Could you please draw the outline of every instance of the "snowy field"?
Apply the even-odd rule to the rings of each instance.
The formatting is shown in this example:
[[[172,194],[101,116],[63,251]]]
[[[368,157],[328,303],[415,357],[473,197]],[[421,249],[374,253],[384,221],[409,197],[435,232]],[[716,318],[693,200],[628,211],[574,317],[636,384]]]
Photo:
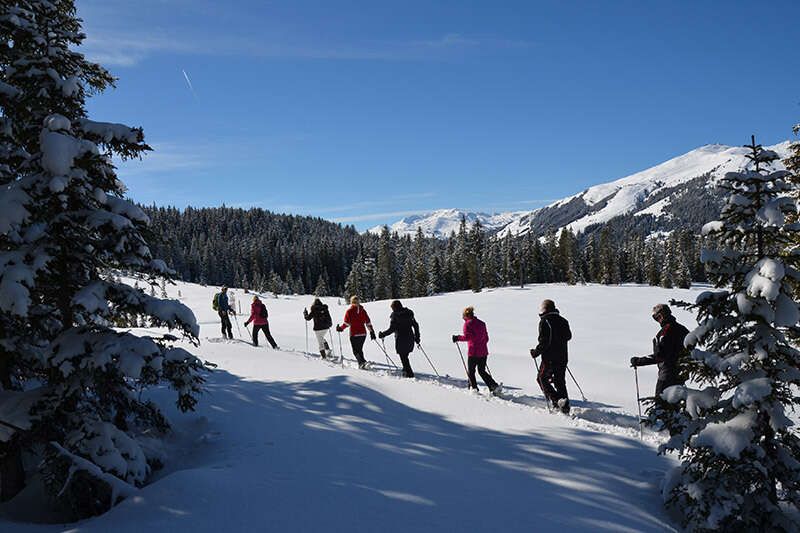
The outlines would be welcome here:
[[[418,380],[399,379],[375,343],[367,341],[366,358],[377,363],[371,371],[358,370],[351,359],[342,366],[305,353],[306,341],[302,309],[311,304],[313,296],[266,298],[272,332],[282,351],[235,341],[220,342],[219,320],[210,305],[216,288],[182,284],[167,290],[192,308],[201,324],[201,347],[193,352],[218,365],[196,412],[183,415],[167,406],[175,431],[165,445],[166,468],[157,473],[155,481],[102,517],[70,525],[34,525],[10,521],[25,510],[25,494],[1,509],[0,530],[7,531],[372,531],[649,531],[673,530],[660,502],[659,481],[673,460],[655,455],[658,436],[646,433],[644,442],[638,436],[634,379],[629,357],[648,353],[658,326],[649,316],[653,305],[673,298],[694,299],[697,291],[634,286],[621,287],[544,285],[458,293],[403,301],[414,310],[421,327],[422,343],[442,377],[437,378],[420,351],[410,357]],[[587,397],[586,402],[567,376],[574,417],[548,413],[535,380],[535,367],[527,351],[535,345],[538,303],[552,297],[573,328],[569,365]],[[473,304],[490,333],[490,371],[506,389],[506,399],[490,398],[483,383],[480,396],[466,391],[465,369],[449,336],[461,330],[461,308]],[[390,309],[387,301],[365,304],[377,331],[387,327]],[[657,368],[645,367],[639,374],[643,396],[653,393]],[[325,298],[336,324],[347,309],[337,298]],[[243,310],[249,310],[250,296],[233,290]],[[693,317],[676,310],[679,320],[692,329]],[[341,335],[345,356],[352,359],[346,334]],[[317,352],[309,324],[309,351]],[[239,317],[242,338],[247,338],[243,317]],[[385,343],[396,363],[392,339]]]

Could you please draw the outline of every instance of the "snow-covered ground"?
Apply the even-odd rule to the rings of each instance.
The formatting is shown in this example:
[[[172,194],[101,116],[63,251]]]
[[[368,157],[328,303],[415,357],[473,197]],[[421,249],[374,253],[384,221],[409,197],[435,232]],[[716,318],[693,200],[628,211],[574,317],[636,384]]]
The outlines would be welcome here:
[[[633,371],[627,366],[631,355],[648,353],[657,326],[649,316],[652,305],[673,298],[693,299],[697,291],[636,287],[543,285],[451,294],[405,301],[415,312],[422,330],[422,344],[443,378],[437,378],[421,353],[414,352],[412,361],[418,380],[397,378],[374,342],[366,345],[367,358],[378,363],[371,372],[327,362],[305,353],[305,323],[301,311],[314,297],[266,298],[273,334],[282,351],[236,342],[219,342],[218,319],[210,304],[216,288],[182,284],[167,290],[193,308],[201,325],[202,346],[193,352],[220,366],[208,379],[208,390],[195,413],[182,415],[167,406],[175,431],[166,444],[167,465],[155,481],[102,517],[70,525],[32,525],[0,518],[0,530],[27,532],[52,531],[419,531],[666,531],[672,527],[661,507],[658,484],[673,460],[655,455],[656,435],[646,434],[644,442],[638,439]],[[538,302],[545,297],[554,299],[573,329],[569,366],[589,400],[583,402],[574,384],[567,378],[576,417],[548,414],[534,379],[535,367],[527,351],[535,344]],[[471,304],[490,329],[490,372],[506,386],[507,400],[466,392],[463,366],[449,336],[461,330],[461,308]],[[378,330],[388,326],[389,302],[371,302],[365,305]],[[639,373],[643,395],[652,393],[656,367],[647,367]],[[326,298],[336,323],[346,308],[335,298]],[[249,309],[250,296],[235,290],[242,307]],[[679,320],[691,328],[693,319],[678,311]],[[342,335],[345,357],[351,357],[348,340]],[[243,317],[239,318],[242,337],[246,337]],[[315,353],[313,335],[309,335],[310,351]],[[156,390],[156,399],[172,398]]]

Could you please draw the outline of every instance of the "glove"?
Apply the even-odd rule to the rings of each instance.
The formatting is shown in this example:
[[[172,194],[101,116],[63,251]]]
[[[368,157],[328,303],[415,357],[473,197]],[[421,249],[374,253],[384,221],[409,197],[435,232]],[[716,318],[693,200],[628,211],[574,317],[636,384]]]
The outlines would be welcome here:
[[[459,335],[453,335],[452,338],[452,342],[455,343],[459,342]]]
[[[636,356],[630,358],[630,366],[635,368],[636,367],[640,366],[640,362],[641,358],[639,357],[634,357]]]
[[[534,348],[535,349],[531,349],[530,352],[531,357],[535,359],[540,354],[538,354],[536,349]]]
[[[374,331],[375,330],[370,330],[370,338],[371,340],[375,340],[376,339],[376,335]]]
[[[251,321],[248,319],[249,320],[245,321],[244,325],[247,326],[249,325]]]
[[[379,332],[378,334],[378,338],[383,339],[386,335],[385,336],[384,332]]]
[[[306,309],[305,310],[304,308],[303,313],[304,318],[308,319],[308,313]]]
[[[338,323],[335,328],[337,332],[339,332],[343,331],[343,329]]]
[[[420,343],[420,338],[421,337],[417,336],[415,338],[415,344],[419,345]]]

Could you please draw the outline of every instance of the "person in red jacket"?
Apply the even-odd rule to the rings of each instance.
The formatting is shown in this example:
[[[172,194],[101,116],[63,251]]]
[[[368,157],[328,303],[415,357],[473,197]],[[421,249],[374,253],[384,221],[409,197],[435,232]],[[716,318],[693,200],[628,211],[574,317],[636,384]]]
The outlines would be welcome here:
[[[468,346],[468,376],[470,388],[477,390],[478,388],[475,374],[476,368],[482,379],[493,394],[499,394],[500,386],[487,371],[488,347],[489,336],[485,323],[474,315],[474,308],[470,306],[464,309],[462,316],[464,322],[462,335],[453,335],[451,340],[455,343],[466,341]]]
[[[335,327],[338,333],[350,327],[350,341],[353,353],[358,362],[359,368],[365,368],[367,364],[363,352],[363,348],[368,330],[371,339],[375,340],[376,336],[369,317],[365,309],[361,306],[358,296],[351,296],[351,305],[346,312],[342,324]]]
[[[273,349],[277,349],[278,347],[270,332],[268,320],[268,313],[266,307],[256,294],[251,305],[251,315],[245,323],[246,327],[251,321],[254,326],[252,331],[253,345],[258,347],[258,335],[259,331],[263,331],[268,342],[269,342]]]

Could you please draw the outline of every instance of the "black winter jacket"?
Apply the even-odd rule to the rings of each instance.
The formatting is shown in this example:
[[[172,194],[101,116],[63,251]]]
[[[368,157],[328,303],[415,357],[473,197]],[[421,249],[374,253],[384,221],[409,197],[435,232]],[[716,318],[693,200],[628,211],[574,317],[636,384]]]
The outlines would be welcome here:
[[[306,320],[308,321],[313,320],[313,330],[316,331],[325,330],[332,327],[332,319],[327,305],[323,303],[318,304],[313,304],[310,308],[310,312],[304,314]]]
[[[653,341],[653,355],[639,358],[637,366],[643,366],[657,364],[659,369],[658,379],[662,381],[681,382],[686,380],[680,379],[679,362],[682,355],[686,353],[683,342],[689,330],[677,322],[674,316],[670,316]]]
[[[538,342],[535,353],[542,356],[543,361],[553,364],[566,365],[568,361],[568,354],[567,343],[572,337],[571,331],[567,320],[560,316],[558,309],[550,312],[540,315]]]
[[[398,354],[407,354],[412,352],[415,343],[419,342],[420,336],[419,326],[414,317],[414,312],[407,308],[403,308],[397,311],[393,311],[390,316],[390,327],[380,335],[384,337],[394,333],[395,335],[395,347]]]

